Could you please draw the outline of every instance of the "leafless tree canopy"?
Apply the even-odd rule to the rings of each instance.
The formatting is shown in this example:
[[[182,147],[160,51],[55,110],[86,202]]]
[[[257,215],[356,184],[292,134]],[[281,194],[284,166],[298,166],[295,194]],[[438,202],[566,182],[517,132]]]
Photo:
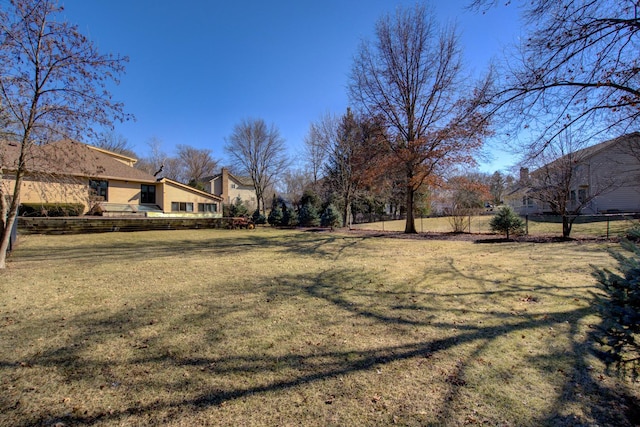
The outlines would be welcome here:
[[[81,139],[94,135],[92,125],[111,126],[114,120],[124,120],[129,117],[123,113],[123,105],[112,100],[107,86],[112,82],[118,82],[118,76],[123,72],[126,58],[99,53],[94,44],[79,32],[76,26],[62,20],[61,9],[54,0],[11,0],[3,2],[0,7],[0,104],[8,119],[10,128],[17,136],[21,150],[15,177],[15,188],[9,204],[2,203],[0,215],[0,268],[4,268],[10,230],[15,220],[20,197],[21,184],[26,172],[26,156],[31,145],[48,142],[53,138],[64,136]],[[0,194],[1,199],[7,194]]]
[[[235,126],[233,132],[226,140],[225,151],[229,156],[234,167],[242,173],[251,177],[255,188],[258,208],[262,213],[266,215],[265,195],[267,189],[273,186],[274,178],[286,168],[288,161],[285,150],[285,142],[275,125],[267,126],[263,119],[245,119]]]
[[[317,183],[320,178],[322,170],[326,162],[330,148],[335,142],[338,124],[338,119],[332,113],[326,113],[315,122],[310,125],[309,131],[304,141],[305,145],[305,159],[312,174],[313,182]]]
[[[493,100],[494,106],[514,128],[513,133],[529,127],[537,138],[532,148],[539,153],[546,147],[549,141],[560,136],[564,130],[571,128],[575,139],[580,132],[585,139],[611,131],[620,134],[637,127],[640,116],[640,58],[638,54],[640,22],[638,16],[640,5],[636,0],[533,0],[522,3],[525,18],[531,27],[530,36],[523,40],[519,51],[504,68],[504,79]],[[475,0],[473,6],[480,9],[490,7],[497,2],[491,0]]]
[[[450,27],[440,30],[434,19],[434,15],[423,6],[417,5],[409,9],[398,9],[396,15],[384,17],[377,22],[375,43],[367,42],[362,44],[355,58],[351,75],[349,93],[354,104],[363,108],[369,116],[383,118],[388,126],[387,137],[388,147],[394,154],[399,168],[405,172],[407,193],[407,221],[405,232],[415,234],[414,211],[414,194],[421,185],[435,179],[441,169],[452,163],[473,160],[469,155],[482,144],[481,136],[484,124],[477,113],[478,102],[464,102],[463,94],[479,95],[482,90],[475,92],[464,83],[458,37],[454,28]]]
[[[211,150],[207,149],[200,149],[186,145],[178,145],[177,148],[179,162],[182,168],[183,181],[191,185],[198,186],[202,183],[202,178],[214,175],[218,166],[218,161],[213,158]]]
[[[100,132],[94,143],[95,146],[112,152],[122,154],[137,159],[137,156],[133,149],[130,145],[128,140],[124,136],[113,131]]]

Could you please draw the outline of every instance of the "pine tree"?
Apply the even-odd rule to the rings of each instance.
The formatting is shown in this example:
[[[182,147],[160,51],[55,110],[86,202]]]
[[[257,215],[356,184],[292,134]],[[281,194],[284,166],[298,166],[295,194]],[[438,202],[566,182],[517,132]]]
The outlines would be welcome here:
[[[276,204],[271,210],[268,217],[268,221],[271,226],[280,226],[284,224],[282,222],[283,218],[283,213],[281,208]]]
[[[598,354],[605,362],[608,367],[614,366],[619,374],[630,374],[635,381],[640,373],[640,247],[637,243],[640,239],[640,227],[636,226],[629,233],[628,238],[621,242],[621,247],[632,255],[626,256],[621,252],[611,251],[612,256],[618,261],[619,274],[606,269],[595,269],[594,274],[604,294],[596,295],[596,305],[602,319],[601,323],[595,330],[593,337],[600,347]]]
[[[334,227],[338,227],[342,224],[343,220],[341,213],[337,210],[333,204],[329,204],[323,212],[321,216],[321,225],[324,227],[330,227],[332,230]]]
[[[511,234],[522,234],[524,230],[524,222],[512,208],[508,206],[503,206],[498,212],[490,221],[490,227],[492,231],[499,232],[506,234],[506,238],[509,239]]]
[[[316,208],[313,204],[309,202],[304,204],[300,209],[298,215],[299,224],[304,227],[317,227],[320,223],[320,218]]]

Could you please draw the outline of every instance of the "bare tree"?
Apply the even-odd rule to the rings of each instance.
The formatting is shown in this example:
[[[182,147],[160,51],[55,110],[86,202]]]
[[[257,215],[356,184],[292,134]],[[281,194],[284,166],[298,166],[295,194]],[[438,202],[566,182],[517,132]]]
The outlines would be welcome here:
[[[114,131],[110,130],[111,131],[102,132],[98,135],[94,143],[95,146],[112,152],[117,153],[137,159],[137,155],[129,143],[129,142],[123,135],[115,133]]]
[[[338,119],[332,113],[326,113],[315,122],[310,125],[309,131],[304,140],[305,147],[306,161],[311,171],[314,184],[318,182],[321,177],[320,175],[325,165],[330,148],[335,142],[336,134],[337,136]]]
[[[204,177],[213,175],[218,167],[218,161],[213,158],[210,149],[200,149],[185,145],[177,145],[178,158],[181,164],[185,182],[194,187],[204,189],[202,181]]]
[[[281,198],[289,202],[294,205],[298,205],[306,188],[313,183],[312,173],[301,169],[286,169],[282,175],[280,190]]]
[[[257,208],[266,216],[265,196],[267,189],[273,186],[275,177],[286,169],[288,161],[285,151],[284,139],[280,135],[278,129],[272,124],[269,128],[262,119],[245,119],[235,126],[233,132],[226,140],[225,150],[237,170],[251,178],[256,192]]]
[[[536,156],[535,161],[543,165],[530,174],[528,185],[529,189],[527,196],[539,202],[554,214],[561,216],[563,225],[562,232],[564,238],[569,238],[573,224],[582,211],[597,197],[625,183],[615,175],[618,169],[613,161],[608,161],[607,172],[596,179],[587,176],[592,165],[583,164],[592,151],[588,149],[578,149],[569,133],[565,132],[560,137],[553,140],[548,144],[544,153]]]
[[[34,145],[46,143],[63,135],[77,139],[92,135],[92,124],[110,126],[114,120],[127,120],[122,104],[113,102],[107,87],[123,72],[126,59],[118,56],[100,54],[93,43],[80,33],[76,26],[63,21],[62,8],[53,0],[11,0],[0,7],[0,104],[7,113],[13,128],[18,130],[19,152],[17,162],[12,168],[13,189],[8,203],[3,202],[0,214],[0,268],[5,268],[6,251],[8,247],[11,229],[16,219],[23,180],[29,168],[28,157]],[[0,198],[8,197],[0,185]]]
[[[638,52],[640,29],[640,4],[635,0],[532,0],[521,2],[526,21],[531,28],[530,36],[523,40],[518,53],[513,56],[504,67],[504,79],[492,100],[494,111],[500,113],[509,125],[510,131],[517,132],[525,128],[535,136],[530,148],[539,153],[545,149],[551,140],[559,138],[565,130],[571,128],[576,144],[579,130],[585,139],[613,131],[619,134],[637,128],[640,117],[640,59]],[[471,4],[477,8],[488,8],[496,4],[497,0],[476,0]]]
[[[462,162],[474,163],[472,153],[482,145],[487,123],[479,114],[480,98],[488,86],[473,90],[465,86],[462,73],[461,56],[455,29],[450,28],[440,31],[434,20],[434,14],[420,4],[411,9],[398,9],[396,16],[386,16],[379,20],[376,26],[376,42],[363,42],[356,55],[350,79],[349,92],[351,99],[355,104],[364,108],[368,115],[382,117],[388,127],[386,142],[392,154],[393,163],[386,167],[401,169],[405,176],[407,219],[404,233],[416,233],[414,214],[414,199],[416,191],[423,185],[435,182],[449,165]],[[473,94],[473,100],[466,102],[461,94]]]

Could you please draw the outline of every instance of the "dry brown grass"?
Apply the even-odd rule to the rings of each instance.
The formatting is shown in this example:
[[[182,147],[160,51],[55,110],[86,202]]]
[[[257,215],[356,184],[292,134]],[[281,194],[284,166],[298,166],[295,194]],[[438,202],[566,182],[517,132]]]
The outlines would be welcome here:
[[[571,238],[593,238],[616,237],[626,232],[632,224],[637,223],[630,215],[629,219],[620,219],[608,221],[586,222],[581,218],[572,226]],[[416,230],[420,233],[447,233],[452,232],[451,217],[435,217],[433,218],[415,218]],[[530,236],[545,235],[562,236],[562,222],[545,222],[530,220],[528,224],[528,231]],[[405,220],[390,221],[370,223],[354,224],[352,228],[364,230],[399,231],[405,231]],[[469,221],[465,219],[464,224],[468,228],[464,231],[474,234],[491,232],[489,222],[493,215],[483,215],[481,216],[472,216]]]
[[[631,425],[635,386],[605,375],[603,365],[589,354],[588,327],[598,320],[591,305],[594,282],[589,265],[614,265],[600,242],[474,244],[467,241],[388,239],[356,234],[318,233],[261,229],[253,231],[206,230],[124,233],[76,236],[24,236],[0,281],[0,426],[52,425],[281,425],[499,425],[522,426],[553,425]]]

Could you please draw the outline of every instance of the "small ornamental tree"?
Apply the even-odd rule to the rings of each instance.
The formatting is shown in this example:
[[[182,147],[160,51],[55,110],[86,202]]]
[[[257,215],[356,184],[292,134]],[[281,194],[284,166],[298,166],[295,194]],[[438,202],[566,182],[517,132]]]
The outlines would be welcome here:
[[[524,222],[512,208],[508,206],[503,206],[498,212],[490,221],[490,227],[492,231],[506,234],[506,238],[509,239],[511,234],[522,234],[524,231]]]
[[[332,230],[334,227],[338,227],[342,224],[343,220],[341,213],[337,210],[333,204],[329,204],[323,212],[321,216],[321,225],[324,227],[330,227]]]
[[[595,269],[594,275],[604,293],[596,296],[596,305],[602,319],[600,325],[594,329],[593,337],[600,348],[598,354],[609,368],[613,366],[620,375],[630,374],[633,379],[637,380],[640,373],[640,248],[637,243],[640,238],[640,227],[636,226],[629,233],[628,238],[622,241],[621,245],[624,250],[630,253],[629,257],[619,252],[611,251],[612,256],[618,261],[619,274],[606,269]]]

